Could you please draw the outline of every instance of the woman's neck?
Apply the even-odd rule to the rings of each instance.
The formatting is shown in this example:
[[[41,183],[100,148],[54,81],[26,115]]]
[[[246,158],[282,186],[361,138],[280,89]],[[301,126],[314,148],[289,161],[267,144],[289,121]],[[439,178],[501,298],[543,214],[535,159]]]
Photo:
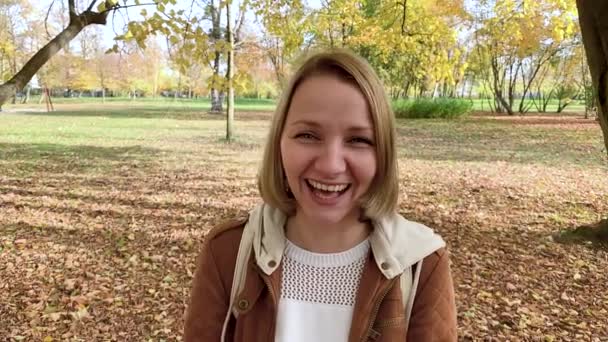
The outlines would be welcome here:
[[[367,222],[361,222],[356,219],[345,220],[345,222],[331,225],[315,223],[302,215],[297,214],[288,218],[286,225],[286,237],[293,243],[299,247],[312,252],[319,253],[336,253],[348,250],[356,246],[367,238],[371,232],[371,225]]]

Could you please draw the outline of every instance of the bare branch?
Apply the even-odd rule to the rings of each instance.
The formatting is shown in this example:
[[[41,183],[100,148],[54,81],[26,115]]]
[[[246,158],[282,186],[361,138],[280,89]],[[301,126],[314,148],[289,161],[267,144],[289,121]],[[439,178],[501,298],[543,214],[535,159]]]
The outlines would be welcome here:
[[[76,14],[75,0],[68,0],[68,5],[69,13],[72,14]]]
[[[117,21],[115,20],[116,16],[116,12],[115,10],[112,14],[112,29],[115,35],[118,36],[119,34],[116,29],[116,23]]]
[[[90,4],[87,8],[86,11],[92,11],[92,10],[94,6],[97,1],[98,0],[92,0]]]
[[[202,1],[202,3],[198,1],[194,1],[193,4],[197,6],[199,9],[203,11],[203,13],[204,13],[209,5],[210,4],[206,1]]]
[[[247,7],[249,2],[248,0],[244,0],[240,7],[240,11],[239,12],[235,29],[235,43],[237,43],[241,41],[241,33],[244,21],[246,10]]]
[[[49,6],[47,13],[45,17],[44,26],[45,26],[45,30],[49,39],[51,38],[51,35],[48,30],[48,19],[50,15],[50,13],[54,4],[55,0],[53,0]]]
[[[102,13],[119,10],[120,9],[126,9],[131,7],[150,6],[159,4],[156,2],[151,2],[153,3],[147,3],[128,5],[117,5],[114,7],[108,8],[101,12],[99,13]],[[127,19],[129,19],[129,18],[127,15]]]

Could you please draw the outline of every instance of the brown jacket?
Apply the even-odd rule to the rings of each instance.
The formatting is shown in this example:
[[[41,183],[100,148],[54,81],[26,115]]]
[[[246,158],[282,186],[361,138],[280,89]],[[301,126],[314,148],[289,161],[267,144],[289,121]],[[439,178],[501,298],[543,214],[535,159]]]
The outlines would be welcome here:
[[[457,341],[456,314],[453,287],[450,271],[448,253],[442,248],[424,258],[409,325],[405,327],[404,305],[399,284],[400,276],[388,280],[374,261],[371,252],[363,272],[354,308],[349,341],[405,341],[421,342],[434,341]],[[185,318],[184,341],[220,341],[222,326],[228,310],[232,281],[239,244],[247,219],[230,222],[214,229],[208,234],[197,262],[197,268],[194,278],[190,301]],[[251,342],[274,341],[274,337],[277,308],[280,294],[281,265],[270,275],[265,274],[256,263],[252,254],[247,270],[244,290],[236,300],[236,308],[239,313],[238,319],[232,318],[228,326],[226,341]]]

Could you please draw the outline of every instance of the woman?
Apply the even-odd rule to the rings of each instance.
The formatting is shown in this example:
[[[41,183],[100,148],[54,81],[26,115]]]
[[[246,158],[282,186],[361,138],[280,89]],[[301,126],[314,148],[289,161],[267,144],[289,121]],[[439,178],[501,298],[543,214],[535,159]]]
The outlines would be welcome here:
[[[185,341],[417,341],[457,341],[456,314],[452,281],[444,241],[427,227],[404,219],[396,213],[398,189],[394,118],[380,80],[365,61],[348,52],[339,50],[317,54],[308,58],[298,70],[283,95],[273,119],[258,181],[259,189],[264,202],[253,210],[248,218],[229,223],[212,230],[206,238],[198,263],[185,322]]]

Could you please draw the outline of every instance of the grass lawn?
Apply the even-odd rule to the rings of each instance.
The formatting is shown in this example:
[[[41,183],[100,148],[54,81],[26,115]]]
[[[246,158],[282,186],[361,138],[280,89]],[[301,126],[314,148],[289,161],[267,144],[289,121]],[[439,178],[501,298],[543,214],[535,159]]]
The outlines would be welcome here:
[[[154,97],[143,97],[132,100],[124,97],[106,97],[104,102],[103,98],[87,97],[75,97],[71,98],[57,97],[53,97],[52,101],[54,105],[60,105],[63,109],[67,105],[71,105],[77,108],[81,106],[93,105],[100,109],[105,108],[113,108],[118,107],[124,109],[125,107],[134,108],[143,107],[157,111],[172,111],[176,110],[181,111],[189,110],[198,111],[208,111],[210,108],[210,99],[206,98],[190,99],[184,98]],[[260,99],[238,98],[235,101],[235,108],[239,111],[273,111],[276,105],[276,101],[272,99]],[[28,104],[4,105],[10,109],[34,108],[38,110],[44,109],[44,105],[39,104],[40,96],[32,96]]]
[[[563,110],[565,113],[582,112],[584,113],[585,105],[583,101],[575,100],[570,104]],[[473,110],[478,111],[490,111],[491,108],[489,104],[488,100],[474,99],[473,102]],[[548,114],[554,114],[557,110],[559,101],[551,99],[547,107]],[[537,108],[533,104],[532,100],[526,100],[526,104],[531,106],[528,113],[538,112]],[[513,111],[518,112],[521,100],[514,100]]]
[[[259,200],[254,180],[271,114],[244,110],[237,114],[237,143],[224,143],[224,117],[201,113],[197,108],[180,104],[112,103],[103,106],[60,103],[54,114],[38,110],[0,113],[0,287],[3,299],[0,308],[0,335],[10,340],[40,341],[49,335],[54,340],[181,341],[182,321],[200,241],[211,226],[250,209]],[[558,231],[597,221],[608,212],[608,164],[598,123],[578,116],[474,116],[461,120],[398,120],[398,149],[401,185],[400,211],[405,216],[435,228],[449,243],[457,298],[460,341],[489,340],[600,341],[608,335],[607,250],[588,246],[556,244],[551,236]]]
[[[80,98],[66,98],[59,97],[51,99],[54,103],[65,109],[67,104],[73,106],[70,110],[75,110],[84,105],[93,105],[104,111],[116,108],[120,114],[127,107],[134,110],[140,110],[144,112],[157,114],[167,112],[207,111],[210,107],[210,102],[209,98],[189,99],[180,98],[176,99],[159,97],[155,98],[140,98],[133,100],[122,97],[113,98],[109,96],[103,103],[101,98],[82,97]],[[235,101],[235,107],[237,111],[273,111],[276,105],[276,100],[272,99],[257,99],[237,98]],[[32,97],[28,105],[4,105],[9,109],[18,110],[29,109],[44,110],[43,106],[38,104],[39,97]],[[584,103],[580,101],[575,101],[564,109],[564,113],[579,113],[585,110]],[[491,111],[487,100],[473,99],[473,111]],[[547,109],[549,115],[554,114],[557,109],[558,100],[551,100]],[[527,115],[533,114],[538,111],[533,105]],[[520,100],[516,100],[513,108],[517,112]]]

